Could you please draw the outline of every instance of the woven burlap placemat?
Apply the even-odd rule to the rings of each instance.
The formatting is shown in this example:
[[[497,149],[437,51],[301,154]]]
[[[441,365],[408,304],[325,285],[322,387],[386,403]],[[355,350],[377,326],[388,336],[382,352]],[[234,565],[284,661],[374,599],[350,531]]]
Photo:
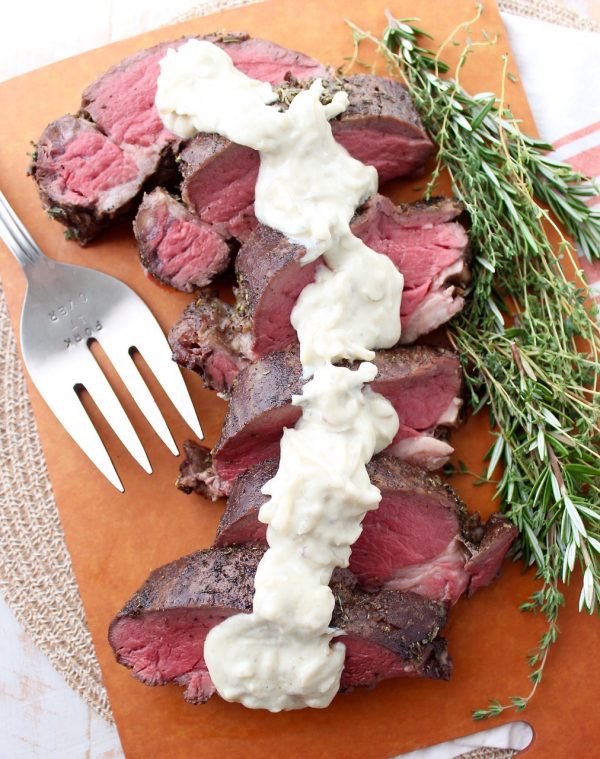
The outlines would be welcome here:
[[[69,685],[77,691],[106,720],[112,720],[107,694],[104,687],[64,537],[17,350],[16,341],[9,320],[3,289],[0,282],[0,381],[2,385],[0,413],[0,590],[19,621]]]
[[[497,0],[498,7],[504,12],[533,18],[571,28],[587,31],[600,32],[600,24],[593,21],[568,8],[560,2],[552,0]]]
[[[112,722],[111,712],[66,546],[17,350],[16,342],[9,320],[3,291],[0,283],[0,380],[2,387],[0,408],[0,589],[21,624],[69,685],[107,721]],[[600,31],[599,26],[552,0],[498,0],[501,10],[588,31]],[[261,0],[207,0],[171,21],[179,21],[253,3]],[[516,752],[486,749],[468,753],[469,759],[508,759]]]

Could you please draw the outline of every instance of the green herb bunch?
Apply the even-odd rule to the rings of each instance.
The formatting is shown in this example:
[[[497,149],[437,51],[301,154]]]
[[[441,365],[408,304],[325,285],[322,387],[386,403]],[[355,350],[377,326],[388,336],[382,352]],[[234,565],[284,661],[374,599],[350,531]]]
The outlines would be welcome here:
[[[503,100],[508,61],[505,55],[501,97],[489,93],[470,95],[460,86],[460,72],[474,46],[494,41],[467,41],[452,79],[439,55],[462,27],[467,28],[481,14],[480,6],[476,18],[460,26],[436,55],[418,42],[427,35],[408,21],[389,17],[382,39],[352,25],[356,56],[362,40],[371,40],[405,82],[427,130],[437,146],[437,164],[426,194],[431,194],[443,169],[449,173],[454,191],[470,215],[470,240],[474,254],[471,282],[464,311],[453,320],[450,335],[462,361],[473,412],[488,408],[496,441],[488,452],[485,478],[490,479],[499,464],[503,465],[496,493],[502,509],[520,530],[515,554],[535,567],[543,585],[521,608],[544,613],[548,624],[536,651],[529,656],[532,686],[527,696],[514,696],[504,705],[497,701],[473,713],[476,719],[498,714],[506,708],[523,709],[538,687],[550,647],[557,637],[559,607],[565,602],[560,589],[578,564],[584,572],[579,607],[592,613],[600,603],[600,469],[598,451],[600,436],[599,370],[600,330],[584,288],[564,274],[563,263],[577,266],[575,252],[561,229],[574,239],[588,258],[600,257],[600,218],[584,202],[599,191],[570,167],[547,156],[552,146],[524,134]],[[547,236],[550,230],[559,243],[553,245]]]

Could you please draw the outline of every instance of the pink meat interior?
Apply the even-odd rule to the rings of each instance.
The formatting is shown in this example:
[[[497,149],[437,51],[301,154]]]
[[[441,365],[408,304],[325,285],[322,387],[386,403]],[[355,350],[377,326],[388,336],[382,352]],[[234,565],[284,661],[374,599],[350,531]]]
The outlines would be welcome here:
[[[341,689],[348,689],[363,686],[372,686],[383,680],[400,677],[413,676],[418,673],[414,663],[403,659],[396,653],[371,641],[351,635],[341,636],[338,640],[346,646],[346,656],[340,684]]]
[[[386,182],[396,177],[409,175],[418,168],[431,153],[431,143],[421,137],[411,136],[399,130],[396,122],[392,119],[377,121],[373,118],[368,124],[363,121],[354,128],[351,122],[335,122],[333,127],[336,139],[353,157],[368,165],[374,166],[378,171],[380,183]]]
[[[260,39],[251,38],[241,45],[233,44],[222,44],[223,49],[231,56],[235,67],[250,77],[273,84],[280,84],[284,79],[286,74],[290,72],[297,78],[303,80],[325,75],[327,70],[322,64],[307,56]]]
[[[255,419],[223,446],[213,461],[215,471],[224,479],[230,481],[256,463],[279,456],[279,442],[282,436],[284,427],[293,427],[300,416],[301,412],[299,408],[288,404],[281,407],[269,410]]]
[[[400,568],[429,561],[445,550],[459,532],[459,524],[455,513],[445,504],[436,500],[430,495],[399,491],[383,491],[379,509],[367,513],[363,521],[363,532],[353,547],[350,560],[350,568],[364,587],[370,589],[380,587]]]
[[[154,104],[159,72],[159,61],[165,56],[166,48],[162,48],[150,55],[141,56],[139,60],[115,71],[109,76],[105,76],[93,90],[93,101],[88,108],[90,114],[98,126],[119,144],[128,144],[158,150],[176,137],[171,132],[165,129]],[[181,42],[170,45],[176,48]]]
[[[202,609],[187,608],[148,612],[136,617],[127,616],[117,619],[110,629],[109,638],[118,658],[119,662],[129,667],[136,678],[150,685],[160,685],[195,671],[202,671],[206,669],[203,653],[205,639],[210,629],[235,612],[231,609]]]
[[[148,240],[157,246],[156,253],[158,260],[154,270],[159,277],[168,280],[176,288],[183,289],[190,285],[204,286],[211,280],[213,274],[222,270],[229,257],[229,247],[214,231],[211,226],[182,218],[170,218],[166,207],[159,207],[156,212],[157,217],[154,231],[159,240]]]
[[[247,147],[231,145],[219,156],[203,164],[202,169],[191,177],[186,184],[185,192],[187,200],[196,212],[204,221],[219,225],[227,224],[239,214],[245,211],[254,201],[255,187],[259,166],[259,157],[257,152]]]
[[[392,403],[398,415],[401,427],[396,439],[407,435],[402,433],[404,427],[419,431],[425,431],[435,426],[442,415],[448,409],[453,399],[460,393],[459,381],[456,376],[455,366],[449,362],[441,362],[435,373],[429,372],[426,378],[416,376],[401,380],[374,380],[373,389],[382,394]]]
[[[213,545],[219,547],[226,547],[232,545],[265,545],[267,525],[259,521],[257,511],[253,509],[238,519],[232,524],[220,535],[215,538]]]
[[[513,525],[499,534],[495,534],[493,540],[482,542],[481,550],[465,565],[471,576],[469,588],[469,595],[478,589],[487,585],[493,581],[500,570],[504,558],[508,550],[515,539],[518,532],[517,528]]]
[[[296,340],[296,333],[291,324],[291,314],[300,293],[306,285],[314,281],[320,261],[316,261],[305,266],[300,266],[299,262],[292,262],[275,275],[262,295],[260,305],[254,315],[254,326],[255,341],[253,346],[256,357],[264,357],[274,352],[285,348]]]
[[[364,242],[375,250],[388,256],[403,274],[406,288],[411,289],[428,282],[442,271],[461,258],[468,240],[465,229],[457,222],[448,222],[427,227],[409,228],[401,226],[389,216],[380,213],[376,224],[360,227],[359,235]]]
[[[78,131],[74,138],[66,144],[64,152],[59,155],[52,155],[50,160],[57,173],[55,181],[57,195],[62,195],[65,202],[82,205],[96,204],[103,194],[114,188],[136,179],[138,171],[135,161],[124,153],[117,145],[100,133],[92,129]],[[52,167],[44,165],[44,170],[48,171]]]

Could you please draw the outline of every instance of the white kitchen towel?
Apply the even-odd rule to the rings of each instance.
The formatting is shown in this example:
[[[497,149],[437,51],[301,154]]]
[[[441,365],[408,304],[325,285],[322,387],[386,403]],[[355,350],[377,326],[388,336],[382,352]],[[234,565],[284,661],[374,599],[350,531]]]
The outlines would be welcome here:
[[[600,37],[597,33],[580,31],[510,14],[503,14],[503,19],[540,136],[554,145],[556,158],[569,163],[578,171],[600,182]],[[600,263],[589,264],[583,256],[580,261],[596,300],[600,305]],[[600,195],[589,204],[600,213]]]

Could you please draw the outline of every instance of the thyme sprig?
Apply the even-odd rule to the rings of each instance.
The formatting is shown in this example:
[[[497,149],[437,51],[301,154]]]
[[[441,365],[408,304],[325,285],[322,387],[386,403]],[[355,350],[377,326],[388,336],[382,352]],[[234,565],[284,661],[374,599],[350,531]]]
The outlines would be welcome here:
[[[564,601],[561,584],[568,583],[577,564],[584,572],[579,607],[592,612],[600,606],[600,471],[597,446],[600,441],[599,363],[600,331],[583,285],[570,278],[563,265],[579,270],[574,248],[561,229],[571,236],[589,259],[600,257],[600,217],[584,201],[599,192],[586,178],[547,155],[552,146],[523,133],[505,102],[508,56],[503,56],[504,68],[499,98],[491,93],[468,94],[460,84],[460,73],[474,48],[494,40],[473,41],[469,28],[482,12],[479,5],[476,17],[458,27],[436,54],[419,43],[426,34],[409,20],[398,20],[388,14],[388,25],[380,39],[350,23],[355,43],[355,61],[361,41],[370,39],[395,73],[403,77],[427,130],[438,147],[437,162],[426,193],[431,195],[443,170],[449,173],[453,190],[471,216],[470,238],[474,254],[471,282],[464,311],[453,320],[450,335],[461,359],[473,412],[488,408],[495,441],[488,452],[485,476],[489,481],[499,465],[503,468],[495,489],[501,508],[520,530],[515,553],[535,568],[542,585],[521,608],[544,613],[548,625],[535,650],[529,655],[531,690],[526,696],[512,696],[505,705],[496,700],[472,714],[478,719],[499,714],[506,709],[522,710],[533,696],[541,680],[551,645],[557,640],[559,610]],[[452,78],[440,55],[461,29],[468,29],[467,40]],[[558,239],[555,246],[549,241],[548,232]]]

